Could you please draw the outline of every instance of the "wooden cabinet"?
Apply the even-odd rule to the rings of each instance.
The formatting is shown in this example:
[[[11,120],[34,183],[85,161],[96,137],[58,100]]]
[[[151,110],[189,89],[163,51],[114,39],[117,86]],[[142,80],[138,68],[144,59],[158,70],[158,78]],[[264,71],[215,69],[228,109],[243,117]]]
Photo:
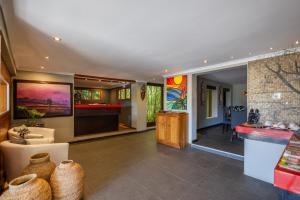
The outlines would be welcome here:
[[[181,112],[158,112],[156,118],[156,134],[157,142],[163,144],[171,146],[177,148],[181,149],[185,147],[187,144],[187,113]]]

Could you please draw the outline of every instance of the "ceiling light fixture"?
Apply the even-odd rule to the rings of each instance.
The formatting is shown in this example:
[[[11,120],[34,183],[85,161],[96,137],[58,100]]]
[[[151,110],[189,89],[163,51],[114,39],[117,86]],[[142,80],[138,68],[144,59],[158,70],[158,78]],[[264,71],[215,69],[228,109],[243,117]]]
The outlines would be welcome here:
[[[43,66],[41,66],[41,69],[45,69],[45,67]]]
[[[298,39],[295,43],[297,46],[299,43]]]
[[[54,41],[59,42],[62,40],[62,39],[56,36],[54,36],[53,39]]]
[[[208,63],[208,60],[206,60],[202,61],[206,64]]]

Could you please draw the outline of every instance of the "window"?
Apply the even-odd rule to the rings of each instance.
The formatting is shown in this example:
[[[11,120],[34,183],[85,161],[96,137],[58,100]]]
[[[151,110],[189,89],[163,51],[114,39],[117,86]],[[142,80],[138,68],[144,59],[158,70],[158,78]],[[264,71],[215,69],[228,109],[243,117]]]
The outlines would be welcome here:
[[[100,90],[92,90],[92,100],[100,100],[101,98],[101,94]]]
[[[163,103],[163,85],[149,83],[148,82],[146,91],[147,109],[147,126],[154,126],[155,124],[156,116],[157,112],[161,111],[163,108],[162,101]]]
[[[122,88],[118,90],[118,99],[121,100],[126,100],[131,98],[131,92],[130,88]]]
[[[206,95],[206,118],[213,118],[217,117],[218,107],[218,103],[217,92],[216,87],[212,86],[207,86]]]
[[[126,90],[126,97],[124,98],[129,99],[131,98],[131,93],[130,88],[126,88],[125,92]]]
[[[78,94],[79,95],[81,100],[101,100],[101,90],[99,89],[88,89],[79,88],[75,89],[75,94]]]
[[[8,98],[9,96],[8,94],[9,90],[9,86],[7,82],[3,79],[1,78],[1,74],[0,77],[0,114],[2,114],[8,111],[9,109],[9,102]]]
[[[81,99],[87,100],[91,99],[91,91],[89,90],[81,90]]]

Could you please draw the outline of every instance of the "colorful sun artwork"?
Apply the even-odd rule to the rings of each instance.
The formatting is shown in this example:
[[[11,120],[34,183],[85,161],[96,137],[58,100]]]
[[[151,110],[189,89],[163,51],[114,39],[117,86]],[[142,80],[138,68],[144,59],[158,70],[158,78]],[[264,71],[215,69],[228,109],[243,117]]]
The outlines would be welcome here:
[[[167,78],[166,82],[167,86],[166,85],[167,91],[167,109],[170,110],[186,110],[187,108],[187,75],[178,75],[180,76],[176,76]]]

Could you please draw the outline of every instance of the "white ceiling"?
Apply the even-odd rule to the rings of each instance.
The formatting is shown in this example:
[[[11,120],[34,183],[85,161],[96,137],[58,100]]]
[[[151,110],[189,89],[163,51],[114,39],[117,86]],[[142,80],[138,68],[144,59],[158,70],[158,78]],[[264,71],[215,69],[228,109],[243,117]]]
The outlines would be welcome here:
[[[250,0],[246,1],[236,0],[171,0],[153,0],[149,1],[137,0],[85,0],[2,0],[2,4],[6,18],[8,30],[15,59],[19,69],[41,71],[40,65],[46,66],[44,71],[66,73],[75,73],[139,80],[151,80],[162,76],[165,67],[171,73],[218,63],[230,60],[231,55],[236,59],[248,57],[250,52],[254,55],[270,52],[269,48],[272,46],[274,51],[289,47],[300,39],[300,0]],[[54,42],[51,36],[58,36],[63,39],[60,43]],[[44,56],[50,56],[50,61],[45,61]],[[208,65],[202,62],[208,58]]]
[[[239,67],[236,67],[232,69],[223,70],[221,71],[213,72],[203,75],[199,76],[202,78],[203,78],[214,81],[231,85],[238,84],[246,84],[247,82],[247,66],[243,66]]]

